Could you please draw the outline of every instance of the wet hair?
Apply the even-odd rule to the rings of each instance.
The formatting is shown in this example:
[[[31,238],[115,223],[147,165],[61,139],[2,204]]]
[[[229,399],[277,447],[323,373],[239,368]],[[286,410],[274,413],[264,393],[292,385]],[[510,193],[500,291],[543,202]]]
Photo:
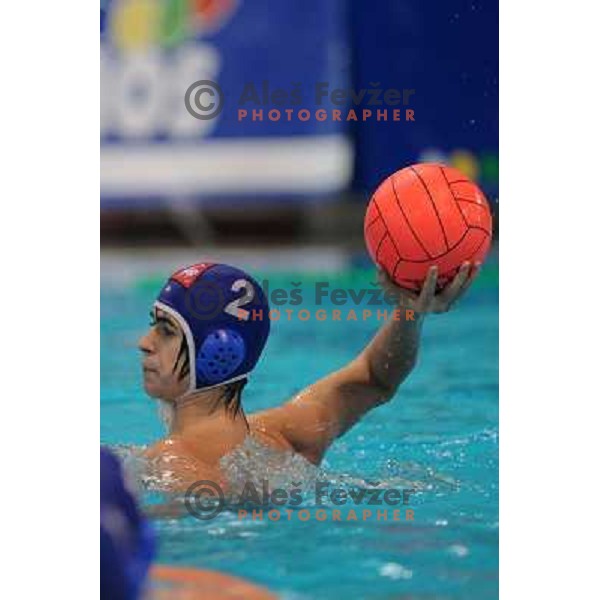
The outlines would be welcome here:
[[[241,405],[241,398],[243,390],[248,381],[246,377],[237,381],[227,384],[223,386],[221,395],[213,409],[216,409],[220,401],[224,402],[226,410],[233,418],[241,411],[243,415],[243,409]],[[185,338],[183,338],[181,344],[178,354],[173,367],[173,374],[179,367],[179,379],[181,380],[190,374],[189,350]]]
[[[248,381],[247,378],[243,378],[243,379],[233,382],[224,386],[220,399],[224,401],[227,412],[229,412],[232,417],[234,417],[241,411],[243,414],[243,409],[241,405],[241,399],[243,390]]]
[[[181,380],[190,374],[190,370],[189,355],[187,343],[184,337],[182,337],[182,340],[178,354],[173,367],[173,374],[177,369],[181,361],[181,364],[179,374],[179,379]]]

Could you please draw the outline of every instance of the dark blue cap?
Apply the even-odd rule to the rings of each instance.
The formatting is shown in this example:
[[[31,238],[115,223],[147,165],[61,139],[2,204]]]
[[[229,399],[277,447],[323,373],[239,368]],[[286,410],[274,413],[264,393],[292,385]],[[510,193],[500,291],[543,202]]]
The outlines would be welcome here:
[[[152,531],[137,506],[133,495],[126,487],[120,463],[116,456],[106,449],[101,447],[100,516],[101,579],[101,600],[134,600],[139,598],[155,551],[155,539]]]
[[[269,335],[270,325],[268,301],[261,287],[255,279],[240,269],[225,264],[199,263],[180,270],[171,276],[159,294],[155,307],[163,310],[175,318],[182,329],[189,349],[190,369],[190,386],[188,393],[211,386],[220,385],[241,379],[248,375],[258,362]]]

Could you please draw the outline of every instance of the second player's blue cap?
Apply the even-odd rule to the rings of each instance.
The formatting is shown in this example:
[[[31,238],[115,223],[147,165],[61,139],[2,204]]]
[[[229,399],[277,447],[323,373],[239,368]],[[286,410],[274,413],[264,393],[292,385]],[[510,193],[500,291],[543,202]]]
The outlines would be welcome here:
[[[267,299],[261,287],[255,279],[242,270],[225,264],[209,263],[198,263],[175,272],[163,287],[154,306],[171,315],[182,329],[188,346],[190,366],[190,385],[187,393],[239,380],[247,376],[256,365],[265,345],[270,331],[269,308]]]
[[[101,560],[101,600],[135,600],[141,597],[146,579],[155,550],[155,536],[149,524],[140,511],[133,494],[128,488],[125,476],[118,458],[106,448],[101,448],[100,455],[101,478],[100,483],[100,538]]]

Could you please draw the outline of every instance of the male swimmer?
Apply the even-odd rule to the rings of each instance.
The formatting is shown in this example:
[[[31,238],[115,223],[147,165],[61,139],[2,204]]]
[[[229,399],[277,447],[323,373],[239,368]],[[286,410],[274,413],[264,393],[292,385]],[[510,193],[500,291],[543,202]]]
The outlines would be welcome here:
[[[479,267],[466,262],[441,292],[436,293],[437,267],[431,268],[419,295],[397,287],[380,271],[380,280],[385,290],[393,293],[404,316],[407,309],[414,312],[414,318],[389,319],[354,360],[310,386],[281,406],[246,415],[242,405],[242,391],[265,346],[270,330],[268,302],[259,284],[242,270],[223,264],[200,263],[178,271],[169,278],[153,307],[151,328],[138,344],[143,356],[144,388],[149,395],[160,400],[169,414],[168,436],[146,450],[146,457],[173,473],[174,488],[183,489],[199,479],[208,479],[225,485],[218,461],[251,436],[273,449],[296,452],[318,466],[331,443],[346,432],[369,411],[393,398],[398,388],[415,366],[424,314],[445,312],[467,290]]]

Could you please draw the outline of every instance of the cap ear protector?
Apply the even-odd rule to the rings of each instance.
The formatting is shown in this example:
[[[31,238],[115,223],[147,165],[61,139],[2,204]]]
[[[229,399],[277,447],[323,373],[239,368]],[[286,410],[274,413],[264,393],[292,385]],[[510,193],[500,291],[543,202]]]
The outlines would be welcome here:
[[[209,333],[199,347],[196,358],[197,369],[205,380],[211,385],[229,379],[245,359],[246,349],[244,340],[238,333],[230,329],[218,329]]]

